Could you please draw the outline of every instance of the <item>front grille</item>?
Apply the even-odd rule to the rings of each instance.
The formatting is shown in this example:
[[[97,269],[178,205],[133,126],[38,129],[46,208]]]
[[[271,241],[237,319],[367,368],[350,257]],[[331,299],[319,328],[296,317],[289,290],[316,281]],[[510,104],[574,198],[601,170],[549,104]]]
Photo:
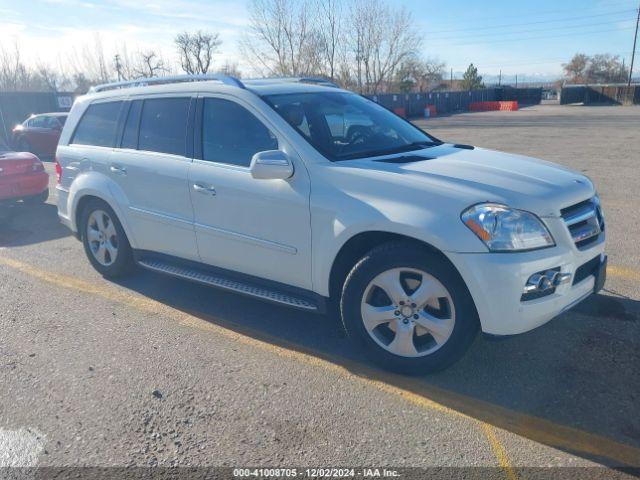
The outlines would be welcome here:
[[[604,230],[604,221],[599,203],[595,198],[586,200],[561,210],[561,215],[565,222],[568,228],[575,245],[580,249],[584,248],[595,242]]]
[[[573,286],[579,283],[587,278],[591,275],[595,275],[600,265],[601,260],[599,255],[577,268],[575,274],[574,273]]]

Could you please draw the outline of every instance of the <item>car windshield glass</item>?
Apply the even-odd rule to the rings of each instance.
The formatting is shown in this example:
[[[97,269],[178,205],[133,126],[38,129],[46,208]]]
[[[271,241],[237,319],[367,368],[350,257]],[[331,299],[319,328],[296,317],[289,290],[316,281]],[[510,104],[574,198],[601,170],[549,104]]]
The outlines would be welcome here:
[[[316,149],[330,160],[337,161],[406,152],[440,144],[441,142],[374,102],[355,94],[343,92],[315,92],[313,93],[281,94],[264,96],[265,100]]]
[[[2,153],[10,151],[10,150],[7,144],[1,139],[0,140],[0,153]]]

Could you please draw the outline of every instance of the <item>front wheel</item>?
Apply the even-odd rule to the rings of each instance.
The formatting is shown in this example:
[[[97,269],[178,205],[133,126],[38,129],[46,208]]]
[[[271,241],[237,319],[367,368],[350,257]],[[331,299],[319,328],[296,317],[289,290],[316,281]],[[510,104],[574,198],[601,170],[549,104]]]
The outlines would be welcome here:
[[[444,369],[458,360],[472,343],[478,330],[479,322],[474,303],[463,281],[452,265],[440,256],[408,243],[399,242],[384,245],[371,251],[357,263],[347,277],[342,291],[341,310],[343,322],[348,335],[362,343],[372,360],[385,368],[405,373],[428,373]]]
[[[125,233],[114,211],[102,200],[90,200],[83,210],[79,227],[81,232],[85,253],[95,269],[105,277],[119,277],[129,274],[134,264],[132,250]]]

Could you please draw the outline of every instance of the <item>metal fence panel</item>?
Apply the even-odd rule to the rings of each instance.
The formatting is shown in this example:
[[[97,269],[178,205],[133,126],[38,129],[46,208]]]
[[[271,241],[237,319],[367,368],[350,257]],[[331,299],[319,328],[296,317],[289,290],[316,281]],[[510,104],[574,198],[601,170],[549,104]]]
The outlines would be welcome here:
[[[582,85],[578,86],[567,86],[562,88],[560,102],[562,104],[580,103],[587,104],[608,104],[621,105],[640,104],[640,85],[631,86],[629,87],[622,85]]]
[[[0,92],[0,137],[7,141],[11,134],[11,129],[17,124],[22,122],[32,114],[52,112],[69,111],[73,101],[73,94],[60,92]]]
[[[540,104],[542,95],[542,88],[492,88],[470,91],[446,91],[404,94],[396,93],[373,95],[368,95],[369,98],[391,110],[403,108],[407,116],[412,117],[423,116],[426,105],[434,105],[438,114],[443,114],[468,111],[470,103],[492,101],[511,101],[516,100],[520,105]]]

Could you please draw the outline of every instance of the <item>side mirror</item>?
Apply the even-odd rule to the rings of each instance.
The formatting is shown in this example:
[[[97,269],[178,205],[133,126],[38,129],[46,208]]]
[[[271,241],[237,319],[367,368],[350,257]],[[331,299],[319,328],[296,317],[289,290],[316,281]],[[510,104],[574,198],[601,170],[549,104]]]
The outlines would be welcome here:
[[[285,180],[291,177],[294,173],[294,169],[293,164],[287,154],[280,150],[270,150],[256,153],[252,158],[250,169],[252,177],[258,179],[274,179]]]

